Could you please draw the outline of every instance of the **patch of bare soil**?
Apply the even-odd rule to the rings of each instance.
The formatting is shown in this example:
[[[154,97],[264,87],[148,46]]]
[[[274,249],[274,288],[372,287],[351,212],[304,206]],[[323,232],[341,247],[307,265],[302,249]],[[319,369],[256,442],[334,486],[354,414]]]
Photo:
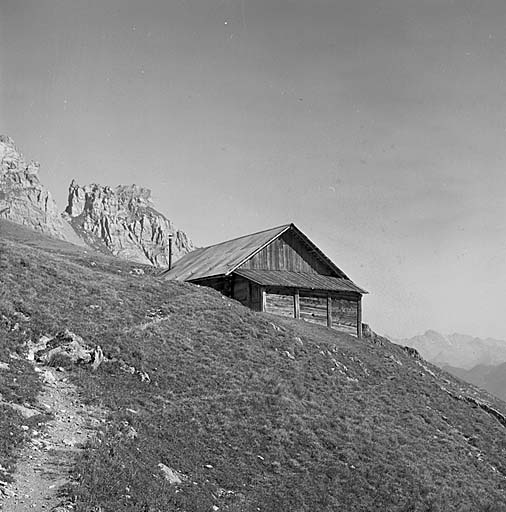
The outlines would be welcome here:
[[[36,413],[50,413],[54,418],[36,428],[25,426],[26,430],[30,430],[31,438],[19,456],[13,483],[3,489],[4,499],[0,501],[0,510],[5,512],[73,510],[72,499],[60,497],[62,487],[72,485],[70,474],[75,458],[93,434],[103,415],[99,409],[86,406],[81,403],[75,386],[71,384],[65,371],[59,371],[48,366],[37,365],[36,369],[44,383],[43,391],[38,398],[38,411],[25,409],[24,414],[26,418]]]

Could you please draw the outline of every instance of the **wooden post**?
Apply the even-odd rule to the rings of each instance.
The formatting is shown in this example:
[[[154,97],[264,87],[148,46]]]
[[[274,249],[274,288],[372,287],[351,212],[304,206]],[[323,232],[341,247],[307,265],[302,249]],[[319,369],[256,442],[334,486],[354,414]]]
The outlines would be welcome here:
[[[173,243],[173,236],[172,234],[168,236],[169,247],[169,251],[168,270],[171,270],[172,266],[172,261]]]
[[[261,311],[264,312],[265,312],[267,308],[267,304],[266,291],[264,287],[262,287],[261,290]]]
[[[359,339],[362,338],[362,311],[361,300],[362,298],[360,297],[357,302],[357,336]]]
[[[329,294],[327,297],[327,326],[330,328],[332,328],[332,298]]]
[[[300,319],[300,301],[299,290],[295,290],[294,295],[294,318],[296,319]]]

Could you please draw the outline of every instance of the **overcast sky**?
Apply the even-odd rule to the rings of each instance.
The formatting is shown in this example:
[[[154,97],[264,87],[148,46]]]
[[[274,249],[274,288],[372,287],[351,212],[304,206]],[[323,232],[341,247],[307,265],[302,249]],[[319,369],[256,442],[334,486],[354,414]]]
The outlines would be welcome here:
[[[12,136],[26,157],[41,161],[40,177],[64,210],[69,181],[112,185],[136,183],[152,189],[156,206],[201,246],[293,221],[357,283],[371,292],[364,301],[364,319],[377,331],[395,336],[410,336],[430,328],[446,333],[455,332],[506,338],[506,1],[497,0],[0,0],[0,132]]]

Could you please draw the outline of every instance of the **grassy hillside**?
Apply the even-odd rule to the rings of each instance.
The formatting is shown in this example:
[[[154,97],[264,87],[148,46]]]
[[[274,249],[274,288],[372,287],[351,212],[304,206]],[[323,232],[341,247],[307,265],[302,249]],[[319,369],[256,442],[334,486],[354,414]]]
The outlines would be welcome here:
[[[506,412],[504,404],[418,359],[392,343],[361,340],[321,327],[253,312],[213,291],[192,285],[161,281],[153,274],[136,275],[128,263],[82,250],[0,222],[0,361],[12,362],[9,370],[0,372],[1,395],[19,403],[32,402],[39,385],[31,366],[8,355],[23,352],[23,342],[67,329],[83,337],[90,345],[100,345],[111,360],[93,373],[88,367],[70,367],[68,371],[86,403],[101,404],[108,412],[107,421],[81,458],[75,471],[76,485],[69,489],[79,511],[297,511],[451,511],[506,510],[506,428],[490,410]],[[7,407],[0,416],[0,465],[11,467],[13,448],[23,441],[20,418]],[[158,467],[160,462],[180,473],[183,482],[170,486]],[[142,382],[139,371],[150,376]]]

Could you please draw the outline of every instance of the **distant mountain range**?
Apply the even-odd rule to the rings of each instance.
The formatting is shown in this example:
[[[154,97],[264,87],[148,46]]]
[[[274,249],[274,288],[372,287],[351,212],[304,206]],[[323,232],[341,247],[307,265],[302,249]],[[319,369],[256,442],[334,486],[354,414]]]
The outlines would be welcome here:
[[[469,370],[448,366],[442,368],[455,376],[486,390],[490,393],[503,400],[506,401],[506,363],[501,364],[496,366],[478,365]]]
[[[423,358],[440,367],[450,366],[468,370],[478,365],[493,366],[506,362],[506,341],[490,338],[484,339],[468,335],[455,333],[446,336],[433,330],[428,330],[424,334],[405,339],[396,340],[397,343],[417,349]]]
[[[486,390],[490,393],[506,401],[506,341],[490,338],[483,339],[463,334],[453,334],[445,336],[433,330],[428,330],[423,334],[406,339],[396,340],[397,343],[415,348],[425,359],[447,371],[453,375]]]

